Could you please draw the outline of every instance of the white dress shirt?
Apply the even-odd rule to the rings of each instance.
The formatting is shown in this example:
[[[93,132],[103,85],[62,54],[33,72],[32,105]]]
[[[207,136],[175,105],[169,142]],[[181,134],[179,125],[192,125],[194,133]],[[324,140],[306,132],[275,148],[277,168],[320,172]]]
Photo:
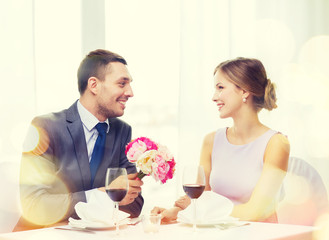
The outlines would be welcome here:
[[[95,127],[99,122],[99,120],[82,105],[79,100],[77,103],[77,107],[80,117],[83,126],[86,143],[88,155],[89,163],[91,160],[91,158],[95,143],[98,136],[98,132],[96,128]],[[87,203],[91,196],[93,191],[99,191],[96,189],[91,189],[93,190],[89,190],[85,191],[86,195]],[[108,134],[110,128],[109,123],[107,118],[105,122],[108,126],[107,131]],[[105,186],[105,181],[104,184]]]

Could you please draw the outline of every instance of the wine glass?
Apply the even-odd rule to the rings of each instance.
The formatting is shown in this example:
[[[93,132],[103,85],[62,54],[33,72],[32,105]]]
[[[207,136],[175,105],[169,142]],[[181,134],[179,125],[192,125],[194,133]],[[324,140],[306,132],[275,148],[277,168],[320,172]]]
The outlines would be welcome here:
[[[197,198],[199,198],[203,192],[205,188],[205,177],[204,170],[202,166],[186,166],[184,169],[183,176],[183,180],[182,182],[184,191],[188,196],[191,199],[193,207],[193,230],[195,233],[196,229],[196,202]]]
[[[110,198],[111,198],[114,203],[114,217],[116,229],[116,235],[119,235],[119,220],[118,216],[119,212],[119,205],[120,201],[122,201],[126,195],[128,190],[128,181],[127,172],[125,168],[108,168],[107,170],[105,184],[105,188],[106,192]]]

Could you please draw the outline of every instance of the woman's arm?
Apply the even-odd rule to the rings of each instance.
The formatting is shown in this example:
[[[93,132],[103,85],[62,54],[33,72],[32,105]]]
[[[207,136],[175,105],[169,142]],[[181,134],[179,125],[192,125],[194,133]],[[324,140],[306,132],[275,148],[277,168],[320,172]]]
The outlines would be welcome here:
[[[212,190],[211,189],[209,182],[211,170],[211,158],[213,145],[215,134],[215,132],[214,132],[207,134],[204,138],[201,150],[200,159],[200,166],[203,166],[205,174],[206,182],[205,190],[208,191]]]
[[[240,219],[240,220],[259,221],[265,220],[273,214],[275,210],[275,206],[273,203],[280,188],[283,180],[286,174],[290,150],[290,145],[288,140],[283,134],[275,134],[270,140],[265,151],[264,158],[264,166],[260,178],[257,183],[248,202],[246,203],[235,206],[231,215]]]
[[[209,179],[211,168],[211,157],[212,149],[215,133],[216,132],[214,132],[205,136],[201,149],[200,164],[204,168],[206,180],[206,185],[205,190],[211,190],[210,186],[209,185]],[[178,212],[185,209],[185,208],[189,206],[190,202],[190,198],[186,195],[181,197],[175,202],[174,207],[167,209],[159,207],[154,207],[151,213],[160,214],[162,215],[162,222],[165,223],[171,222],[176,220],[177,218]]]

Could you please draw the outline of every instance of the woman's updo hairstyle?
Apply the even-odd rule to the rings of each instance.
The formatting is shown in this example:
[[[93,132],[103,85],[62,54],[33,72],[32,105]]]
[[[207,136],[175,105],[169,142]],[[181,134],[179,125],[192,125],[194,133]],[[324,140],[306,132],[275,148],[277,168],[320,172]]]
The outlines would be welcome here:
[[[277,107],[276,102],[276,96],[275,87],[273,83],[267,77],[265,69],[263,65],[258,59],[244,58],[240,57],[235,59],[226,61],[219,64],[215,69],[214,74],[218,71],[220,71],[232,82],[238,87],[246,91],[251,93],[255,109],[259,112],[263,107],[269,111]]]

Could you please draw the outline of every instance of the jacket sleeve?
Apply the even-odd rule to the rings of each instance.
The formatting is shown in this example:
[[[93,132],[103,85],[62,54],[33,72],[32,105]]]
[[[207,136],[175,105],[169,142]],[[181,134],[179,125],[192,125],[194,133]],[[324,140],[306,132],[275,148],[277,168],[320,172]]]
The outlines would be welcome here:
[[[70,193],[67,186],[56,173],[57,169],[55,161],[57,160],[52,155],[53,148],[50,137],[44,128],[31,126],[30,130],[28,132],[25,143],[29,145],[33,142],[37,143],[33,149],[24,149],[21,160],[20,173],[20,196],[22,212],[22,216],[26,221],[31,223],[34,225],[42,225],[40,226],[50,225],[66,219],[75,213],[74,208],[75,204],[80,201],[86,201],[86,199],[84,191]],[[38,141],[35,141],[36,131],[39,132]]]
[[[130,214],[130,217],[134,218],[139,216],[141,212],[143,206],[144,200],[141,194],[139,194],[139,195],[135,200],[135,201],[128,205],[122,206],[119,207],[119,209]]]
[[[128,213],[134,218],[139,216],[142,210],[143,204],[144,204],[144,200],[141,194],[139,194],[139,195],[135,200],[135,201],[130,204],[118,207],[121,209],[119,210],[121,210]],[[120,166],[120,167],[124,167],[127,169],[127,173],[129,174],[138,172],[136,170],[136,169],[135,165],[129,162],[126,157],[123,157],[127,160],[122,159]]]

